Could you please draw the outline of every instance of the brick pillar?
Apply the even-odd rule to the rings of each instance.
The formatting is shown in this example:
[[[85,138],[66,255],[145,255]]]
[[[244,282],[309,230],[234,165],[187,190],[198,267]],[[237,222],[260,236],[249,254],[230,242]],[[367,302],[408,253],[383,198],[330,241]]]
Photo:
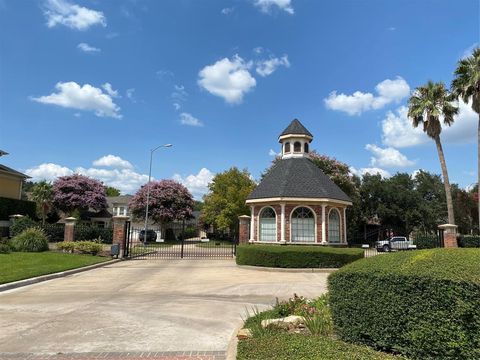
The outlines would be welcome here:
[[[443,224],[438,226],[438,227],[442,232],[443,230],[444,247],[447,248],[458,248],[457,237],[456,239],[457,231],[457,225],[449,224]]]
[[[71,241],[74,241],[74,232],[75,224],[77,219],[74,217],[68,217],[66,218],[65,219],[64,237],[64,241],[66,242]]]
[[[126,244],[125,243],[125,226],[126,222],[130,219],[128,218],[130,217],[121,215],[119,216],[113,216],[113,236],[112,243],[114,244],[118,244],[120,248],[119,258],[123,258],[124,253]]]
[[[243,216],[239,216],[239,244],[247,244],[249,240],[250,234],[250,221],[251,217],[246,215],[241,215]]]

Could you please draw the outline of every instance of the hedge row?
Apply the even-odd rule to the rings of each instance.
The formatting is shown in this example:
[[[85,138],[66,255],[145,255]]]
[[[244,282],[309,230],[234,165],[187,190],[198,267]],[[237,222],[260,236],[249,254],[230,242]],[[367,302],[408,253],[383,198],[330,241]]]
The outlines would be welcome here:
[[[237,264],[269,267],[290,268],[337,268],[364,257],[364,253],[363,249],[327,247],[321,246],[277,245],[242,245],[237,247],[236,260]]]
[[[467,248],[480,248],[480,236],[468,235],[463,235],[458,238],[458,244],[460,247]]]
[[[111,244],[113,237],[113,228],[101,228],[93,226],[83,225],[76,225],[74,229],[74,237],[75,241],[82,240],[92,240],[101,238],[101,242],[107,244]]]
[[[480,249],[433,249],[390,254],[368,258],[351,264],[329,276],[329,290],[332,314],[337,334],[344,340],[366,344],[382,350],[398,352],[404,354],[413,359],[480,359]]]
[[[34,202],[14,199],[13,199],[0,197],[0,220],[9,220],[9,216],[17,214],[28,216],[32,218],[36,218],[36,205]]]

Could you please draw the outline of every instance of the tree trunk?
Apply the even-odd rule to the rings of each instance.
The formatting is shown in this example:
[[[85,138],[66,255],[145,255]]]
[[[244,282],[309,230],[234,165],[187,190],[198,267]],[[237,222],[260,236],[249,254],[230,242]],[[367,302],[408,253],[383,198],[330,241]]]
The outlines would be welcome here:
[[[439,135],[434,138],[436,145],[438,154],[441,166],[444,183],[445,188],[447,205],[448,219],[448,224],[455,224],[453,205],[451,193],[451,187],[449,181],[448,173],[445,159]]]

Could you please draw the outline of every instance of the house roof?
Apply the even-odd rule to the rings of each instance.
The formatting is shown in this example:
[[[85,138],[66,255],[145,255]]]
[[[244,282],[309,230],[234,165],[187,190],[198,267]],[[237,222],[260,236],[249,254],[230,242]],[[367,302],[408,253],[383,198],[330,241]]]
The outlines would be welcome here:
[[[30,178],[30,177],[22,173],[15,170],[4,165],[0,164],[0,172],[9,173],[7,174],[23,178],[25,179]]]
[[[249,200],[267,198],[324,198],[351,202],[352,200],[319,168],[308,158],[289,158],[279,160],[270,170],[263,179],[247,198]]]
[[[313,138],[313,136],[304,126],[298,119],[294,119],[288,126],[279,136],[280,137],[284,136],[285,135],[306,135],[312,138]]]

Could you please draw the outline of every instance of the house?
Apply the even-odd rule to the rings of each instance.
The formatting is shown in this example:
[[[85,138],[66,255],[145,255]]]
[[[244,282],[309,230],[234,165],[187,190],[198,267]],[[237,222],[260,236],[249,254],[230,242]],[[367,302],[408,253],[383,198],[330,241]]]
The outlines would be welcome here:
[[[273,166],[258,185],[247,198],[246,204],[250,206],[251,212],[249,228],[249,241],[255,243],[287,243],[321,245],[346,245],[346,208],[352,204],[352,200],[326,175],[309,159],[309,146],[313,139],[313,135],[295,118],[290,124],[280,135],[278,140],[281,145],[281,157]]]
[[[29,178],[28,176],[4,165],[0,164],[0,197],[19,200],[21,199],[22,191],[22,186],[25,179]],[[0,156],[8,155],[8,153],[4,151],[0,150]]]

